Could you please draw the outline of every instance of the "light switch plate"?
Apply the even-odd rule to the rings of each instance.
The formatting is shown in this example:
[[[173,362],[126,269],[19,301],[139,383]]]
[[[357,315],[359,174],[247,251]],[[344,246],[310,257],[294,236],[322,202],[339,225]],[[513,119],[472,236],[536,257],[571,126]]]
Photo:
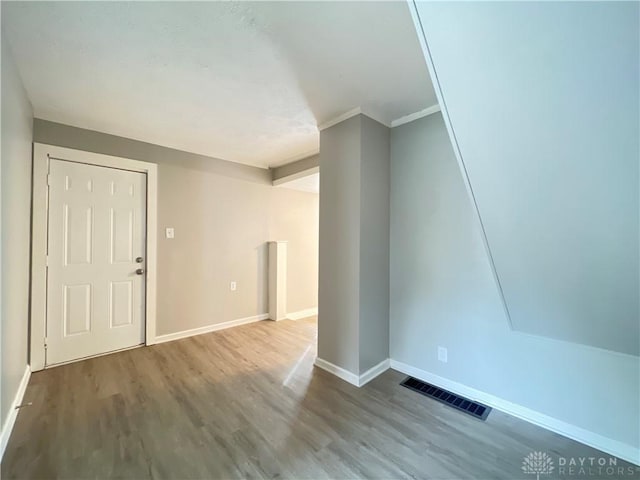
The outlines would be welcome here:
[[[231,281],[233,282],[230,282],[230,290],[232,291],[236,291],[237,289],[237,283],[235,281]]]
[[[173,239],[175,235],[174,228],[170,227],[166,228],[166,238],[169,239]]]

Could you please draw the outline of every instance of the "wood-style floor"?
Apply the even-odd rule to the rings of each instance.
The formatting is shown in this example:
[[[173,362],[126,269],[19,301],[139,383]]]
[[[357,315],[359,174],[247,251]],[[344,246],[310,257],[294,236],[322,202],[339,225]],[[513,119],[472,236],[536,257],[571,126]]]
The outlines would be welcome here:
[[[390,370],[359,389],[313,366],[316,341],[316,322],[313,318],[299,321],[261,322],[146,348],[136,349],[34,373],[23,401],[34,403],[20,412],[2,464],[2,478],[161,478],[172,479],[283,478],[305,479],[348,478],[536,479],[522,471],[523,457],[533,451],[543,451],[555,456],[605,456],[597,451],[494,410],[485,423],[399,386],[403,374]],[[591,475],[587,477],[561,475],[556,465],[554,473],[539,478],[633,478],[639,475]],[[631,466],[619,460],[618,466]]]

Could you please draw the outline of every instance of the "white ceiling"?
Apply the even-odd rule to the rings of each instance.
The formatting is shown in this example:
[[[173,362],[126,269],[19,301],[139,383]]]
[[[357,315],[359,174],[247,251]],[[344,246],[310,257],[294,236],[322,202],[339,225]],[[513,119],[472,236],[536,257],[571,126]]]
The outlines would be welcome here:
[[[264,167],[280,165],[318,151],[318,126],[356,107],[384,124],[437,103],[406,2],[390,2],[2,2],[3,34],[7,36],[37,117],[233,161]]]
[[[277,185],[279,187],[296,190],[313,193],[319,193],[320,177],[320,173],[318,172],[284,183]]]

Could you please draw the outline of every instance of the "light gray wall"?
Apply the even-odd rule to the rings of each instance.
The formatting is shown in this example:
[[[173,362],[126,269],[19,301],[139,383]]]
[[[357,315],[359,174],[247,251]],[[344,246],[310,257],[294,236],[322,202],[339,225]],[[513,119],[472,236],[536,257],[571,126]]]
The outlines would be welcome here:
[[[358,115],[322,131],[320,135],[320,238],[318,353],[320,358],[356,374],[361,374],[373,366],[388,358],[389,262],[389,176],[390,134],[388,128],[363,115]]]
[[[640,3],[634,2],[417,2],[417,6],[451,123],[472,185],[515,330],[637,355],[640,351],[639,171],[640,91]]]
[[[301,194],[294,191],[281,194],[272,194],[271,199],[269,230],[269,239],[287,239],[288,260],[287,271],[287,311],[291,313],[317,307],[318,302],[319,210],[319,194]]]
[[[320,132],[320,193],[319,282],[318,357],[355,373],[359,373],[359,339],[360,223],[360,199],[361,119],[356,116]]]
[[[390,129],[362,114],[361,119],[361,146],[362,156],[361,161],[360,262],[360,325],[359,329],[360,345],[360,374],[389,357],[389,247]]]
[[[490,268],[477,221],[452,149],[441,114],[433,115],[391,130],[391,265],[390,354],[393,359],[463,384],[637,448],[640,442],[640,367],[637,357],[578,344],[515,332],[509,328]],[[448,347],[448,364],[437,361],[437,346]]]
[[[187,165],[192,169],[204,171],[230,178],[265,184],[271,184],[271,174],[269,170],[245,165],[143,142],[90,130],[78,128],[36,118],[34,121],[35,141],[39,143],[61,146],[99,153],[107,153],[112,155],[171,166],[179,167]]]
[[[317,263],[318,195],[272,187],[269,170],[245,166],[92,131],[36,120],[34,127],[34,141],[76,149],[158,163],[158,283],[157,334],[162,335],[267,313],[267,240],[289,240],[289,272],[288,307],[290,312],[317,307],[317,294],[314,287],[317,277]],[[165,238],[165,227],[175,227],[175,238],[171,240]],[[228,286],[231,281],[237,281],[237,291],[232,292]]]
[[[0,424],[4,424],[26,368],[28,360],[28,324],[30,240],[31,177],[32,165],[32,109],[6,41],[2,38],[1,79],[1,160],[2,180],[1,188],[2,248],[1,285],[1,317],[0,328],[2,332],[0,385],[1,395]]]
[[[293,162],[271,169],[272,176],[272,180],[276,180],[312,169],[319,166],[319,155],[313,155],[294,162]]]

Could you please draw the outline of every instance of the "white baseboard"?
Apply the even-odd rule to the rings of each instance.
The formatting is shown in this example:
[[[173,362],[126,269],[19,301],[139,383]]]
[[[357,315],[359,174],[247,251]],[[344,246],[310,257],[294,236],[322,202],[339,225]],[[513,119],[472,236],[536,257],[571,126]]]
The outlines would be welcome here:
[[[359,382],[358,386],[363,386],[390,368],[390,359],[386,359],[374,366],[359,376]]]
[[[340,378],[357,387],[361,387],[388,369],[390,364],[387,358],[361,375],[358,375],[320,358],[316,356],[315,365],[324,370],[335,375]]]
[[[313,307],[315,308],[311,308],[290,313],[287,314],[287,318],[291,320],[297,320],[313,316],[316,316],[318,313],[318,307]]]
[[[495,396],[401,362],[391,359],[390,368],[453,392],[460,395],[479,402],[533,424],[554,432],[637,465],[640,465],[640,449],[587,430]]]
[[[7,418],[2,426],[2,430],[0,436],[0,460],[2,459],[17,417],[19,410],[16,408],[22,403],[26,389],[28,385],[31,373],[30,366],[27,365],[24,373],[13,401],[10,407]]]
[[[157,336],[155,339],[154,344],[163,343],[202,334],[225,329],[269,319],[269,314],[267,313],[220,323],[197,328],[173,333]]]
[[[318,367],[344,380],[353,385],[358,386],[359,382],[359,376],[347,370],[337,366],[329,362],[318,357],[316,357],[314,364]]]

